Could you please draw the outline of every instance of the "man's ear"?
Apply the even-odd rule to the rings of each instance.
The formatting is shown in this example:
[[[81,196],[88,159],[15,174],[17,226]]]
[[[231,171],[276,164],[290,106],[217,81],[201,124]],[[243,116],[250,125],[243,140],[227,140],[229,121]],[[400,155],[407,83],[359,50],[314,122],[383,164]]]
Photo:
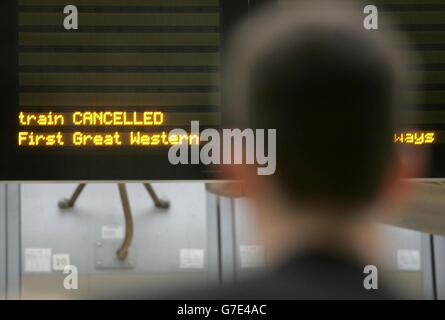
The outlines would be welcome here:
[[[233,182],[236,182],[242,185],[241,189],[243,190],[243,196],[248,196],[253,194],[257,194],[258,190],[261,185],[256,174],[256,170],[255,166],[243,165],[220,165],[217,171],[219,172],[218,177],[220,179]]]
[[[388,172],[382,184],[381,193],[383,202],[388,203],[401,203],[408,199],[414,191],[414,184],[408,180],[410,179],[422,177],[426,171],[426,165],[428,157],[428,154],[423,147],[407,146],[402,146],[397,149],[391,163],[388,168]]]

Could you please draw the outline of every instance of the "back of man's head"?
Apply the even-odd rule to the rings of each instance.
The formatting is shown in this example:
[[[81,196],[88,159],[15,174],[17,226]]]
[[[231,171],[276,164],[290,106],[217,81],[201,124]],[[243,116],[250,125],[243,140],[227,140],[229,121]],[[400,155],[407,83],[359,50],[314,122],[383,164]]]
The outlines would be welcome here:
[[[382,31],[366,30],[363,25],[363,7],[346,4],[342,1],[324,1],[310,0],[276,5],[265,8],[252,17],[240,31],[235,41],[229,58],[232,62],[227,75],[228,82],[229,108],[233,108],[233,127],[277,129],[277,171],[272,179],[290,199],[307,204],[320,204],[330,207],[336,206],[343,208],[362,206],[372,200],[377,194],[388,172],[390,163],[394,156],[392,133],[401,123],[398,109],[405,103],[404,77],[400,66],[408,61],[392,48],[394,40]]]

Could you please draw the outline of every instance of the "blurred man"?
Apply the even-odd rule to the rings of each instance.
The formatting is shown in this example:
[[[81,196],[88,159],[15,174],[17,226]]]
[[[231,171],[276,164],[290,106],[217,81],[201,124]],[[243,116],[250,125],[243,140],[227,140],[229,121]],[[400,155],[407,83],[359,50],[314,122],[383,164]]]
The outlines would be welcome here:
[[[249,21],[237,33],[229,55],[230,66],[226,75],[228,104],[233,128],[277,129],[277,172],[271,177],[258,176],[253,166],[230,166],[225,168],[226,178],[243,181],[246,194],[253,200],[263,238],[270,254],[270,259],[276,266],[269,274],[259,279],[202,294],[206,298],[249,299],[386,299],[395,297],[378,277],[378,285],[372,288],[365,284],[368,273],[378,261],[379,246],[376,226],[369,221],[375,218],[377,209],[392,207],[407,195],[408,186],[403,179],[418,173],[419,167],[411,150],[401,149],[392,143],[393,131],[407,123],[399,111],[409,99],[406,88],[412,84],[403,67],[410,63],[406,54],[395,49],[401,40],[383,31],[367,31],[363,26],[363,7],[340,1],[283,1],[250,16]]]
[[[401,41],[382,31],[368,31],[363,28],[363,7],[340,1],[324,1],[310,0],[281,2],[251,15],[249,21],[237,31],[229,52],[225,92],[231,128],[277,129],[277,172],[271,176],[258,176],[256,167],[251,165],[224,166],[225,179],[243,181],[243,192],[252,200],[263,239],[273,266],[270,272],[259,278],[229,286],[177,295],[171,298],[203,299],[388,299],[396,297],[377,274],[377,283],[367,283],[368,272],[376,271],[380,246],[375,224],[371,222],[382,208],[392,207],[405,197],[409,191],[404,179],[418,173],[414,153],[392,143],[393,132],[407,122],[399,111],[408,100],[406,87],[412,84],[402,65],[409,64],[408,56],[394,48]],[[232,196],[240,193],[239,189],[213,186],[213,191]]]

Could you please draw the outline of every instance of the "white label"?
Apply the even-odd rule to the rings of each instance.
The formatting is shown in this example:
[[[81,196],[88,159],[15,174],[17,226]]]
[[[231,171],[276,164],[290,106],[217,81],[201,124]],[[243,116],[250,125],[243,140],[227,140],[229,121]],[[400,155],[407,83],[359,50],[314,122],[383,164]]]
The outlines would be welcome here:
[[[51,272],[51,249],[45,248],[25,248],[25,272]]]
[[[240,264],[241,268],[257,268],[264,267],[266,264],[266,257],[265,248],[262,246],[240,246]]]
[[[183,269],[200,269],[204,268],[204,251],[201,249],[181,249],[180,252],[180,268]]]
[[[102,226],[101,232],[102,236],[102,239],[123,239],[124,237],[124,230],[123,226]]]
[[[397,253],[397,265],[399,270],[414,271],[419,271],[421,268],[421,261],[420,254],[419,250],[398,250]]]
[[[53,270],[56,271],[63,271],[65,267],[65,266],[70,265],[70,255],[68,254],[54,254],[53,257]]]

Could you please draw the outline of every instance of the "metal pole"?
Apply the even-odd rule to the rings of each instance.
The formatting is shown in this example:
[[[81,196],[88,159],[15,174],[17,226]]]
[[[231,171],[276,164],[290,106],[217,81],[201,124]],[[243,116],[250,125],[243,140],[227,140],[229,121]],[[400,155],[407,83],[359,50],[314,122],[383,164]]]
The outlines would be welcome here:
[[[72,208],[75,204],[78,198],[85,187],[87,185],[84,183],[82,183],[78,185],[71,197],[72,198],[66,199],[68,198],[61,199],[58,203],[59,208],[64,209]]]
[[[143,185],[149,194],[152,199],[154,203],[157,208],[166,209],[168,209],[170,206],[170,202],[167,200],[162,199],[158,197],[155,191],[151,185],[150,183],[144,183]]]
[[[128,250],[131,245],[133,237],[133,220],[127,192],[125,183],[118,183],[119,192],[123,208],[125,221],[125,238],[119,250],[118,248],[117,255],[119,260],[123,261],[127,258]]]

